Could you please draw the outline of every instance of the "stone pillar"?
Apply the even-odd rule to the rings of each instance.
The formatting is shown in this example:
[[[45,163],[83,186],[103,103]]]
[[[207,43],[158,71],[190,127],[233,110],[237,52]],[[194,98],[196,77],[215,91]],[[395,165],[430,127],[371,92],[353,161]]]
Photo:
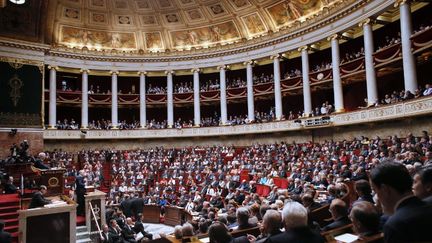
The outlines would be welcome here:
[[[81,70],[82,76],[82,103],[81,108],[82,106],[81,113],[81,129],[87,129],[88,127],[88,76],[89,70],[83,69]]]
[[[112,79],[112,85],[111,90],[112,100],[111,115],[112,129],[118,129],[118,78],[119,72],[117,71],[111,71]]]
[[[255,61],[251,60],[244,63],[246,65],[247,87],[247,96],[248,114],[248,118],[249,122],[251,122],[255,120],[254,113],[255,111],[254,106],[254,102],[253,83],[253,72],[252,68],[255,63]]]
[[[405,89],[410,91],[414,94],[416,89],[418,89],[415,59],[411,49],[412,43],[411,44],[412,26],[412,20],[411,15],[410,0],[397,0],[396,5],[399,5],[400,13],[401,35],[402,54],[403,62],[404,85]]]
[[[301,51],[302,63],[302,67],[303,87],[304,109],[304,113],[306,117],[313,113],[312,112],[311,92],[310,88],[309,71],[309,62],[308,53],[309,47],[305,46],[298,49]]]
[[[367,87],[367,95],[368,105],[371,105],[378,101],[378,95],[376,79],[376,74],[374,64],[374,60],[373,56],[374,50],[373,35],[371,23],[373,21],[369,18],[358,24],[363,27],[364,35],[364,39],[365,61],[366,79]]]
[[[95,216],[94,218],[89,204],[91,203],[94,212],[100,228],[102,229],[102,226],[107,223],[105,215],[106,211],[105,203],[106,193],[103,192],[98,190],[96,190],[92,192],[88,192],[85,196],[85,208],[86,224],[88,232],[93,232],[97,231],[97,229],[95,221]]]
[[[340,36],[336,34],[328,38],[331,42],[332,60],[332,66],[333,86],[335,109],[336,112],[344,112],[344,103],[343,90],[340,72],[340,59],[339,44],[339,40]]]
[[[193,74],[193,81],[194,101],[194,126],[199,127],[201,123],[200,103],[200,85],[199,74],[200,70],[199,68],[195,68],[191,70]]]
[[[173,93],[173,77],[174,71],[166,71],[167,79],[167,122],[168,128],[172,128],[174,125],[174,112]]]
[[[52,66],[48,66],[49,71],[50,69],[49,86],[49,119],[48,128],[51,129],[55,129],[56,127],[56,123],[57,119],[56,116],[56,94],[57,88],[56,73],[57,67]]]
[[[146,76],[147,72],[143,71],[139,72],[138,72],[140,80],[140,94],[139,92],[140,98],[140,128],[146,128],[146,120],[147,122],[146,113]]]
[[[227,123],[227,108],[226,89],[226,71],[227,67],[228,66],[224,65],[219,67],[218,68],[220,72],[220,99],[221,119],[221,123],[222,125],[226,125]]]
[[[281,83],[280,66],[280,60],[281,56],[279,54],[271,56],[272,60],[273,58],[274,76],[274,90],[275,106],[275,110],[276,120],[281,120],[283,114],[282,107],[282,103],[281,86],[280,81]]]

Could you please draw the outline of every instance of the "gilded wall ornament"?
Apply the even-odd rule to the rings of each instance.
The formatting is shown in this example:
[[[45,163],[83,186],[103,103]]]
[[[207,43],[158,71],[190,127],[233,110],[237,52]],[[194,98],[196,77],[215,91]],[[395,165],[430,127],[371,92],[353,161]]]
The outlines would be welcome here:
[[[19,101],[21,97],[21,89],[24,85],[21,79],[19,79],[17,75],[14,75],[8,82],[11,89],[10,93],[10,97],[15,108],[17,106]]]

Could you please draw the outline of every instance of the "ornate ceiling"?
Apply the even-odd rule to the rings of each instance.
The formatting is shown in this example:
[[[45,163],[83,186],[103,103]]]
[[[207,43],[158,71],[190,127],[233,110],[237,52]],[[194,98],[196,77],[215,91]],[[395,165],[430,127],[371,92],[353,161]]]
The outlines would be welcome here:
[[[164,52],[170,50],[184,50],[205,48],[245,41],[269,35],[282,29],[286,29],[305,21],[309,21],[327,14],[333,8],[343,2],[351,2],[347,0],[56,0],[50,0],[48,8],[47,27],[52,30],[47,32],[47,41],[60,46],[65,46],[71,48],[87,48],[91,50],[108,50],[137,51],[141,53],[154,52]]]

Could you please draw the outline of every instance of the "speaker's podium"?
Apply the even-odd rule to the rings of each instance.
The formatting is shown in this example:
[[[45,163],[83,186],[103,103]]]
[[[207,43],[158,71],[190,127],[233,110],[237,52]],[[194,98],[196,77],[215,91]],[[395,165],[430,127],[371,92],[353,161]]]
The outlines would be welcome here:
[[[49,204],[44,207],[24,210],[19,210],[19,242],[34,243],[46,242],[55,243],[76,243],[76,203],[66,197],[62,196],[60,200],[56,203]]]

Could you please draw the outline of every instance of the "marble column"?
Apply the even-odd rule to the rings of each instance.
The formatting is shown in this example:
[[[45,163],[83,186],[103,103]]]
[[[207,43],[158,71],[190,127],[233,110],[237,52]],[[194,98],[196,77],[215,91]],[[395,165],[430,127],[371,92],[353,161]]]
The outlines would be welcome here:
[[[143,71],[139,72],[138,72],[140,80],[140,94],[139,92],[140,98],[140,128],[146,128],[147,124],[146,125],[147,120],[146,115],[146,76],[147,72]]]
[[[247,87],[247,96],[248,114],[248,118],[249,122],[251,122],[255,120],[254,113],[255,113],[254,104],[253,82],[253,73],[252,66],[254,65],[255,61],[251,60],[244,63],[246,65]]]
[[[88,127],[88,76],[89,70],[82,69],[81,71],[82,75],[82,103],[81,108],[82,106],[81,113],[81,129],[87,129]]]
[[[56,75],[57,67],[53,66],[48,66],[49,71],[50,69],[49,86],[49,119],[48,128],[51,129],[55,129],[56,127],[56,120],[57,122],[56,113],[56,96],[57,86]]]
[[[118,129],[118,78],[119,72],[117,71],[111,71],[112,79],[111,96],[112,102],[111,113],[111,117],[112,129]]]
[[[412,20],[411,15],[410,0],[398,0],[396,4],[399,5],[400,13],[401,35],[402,54],[403,62],[404,85],[405,89],[410,91],[414,94],[416,89],[418,89],[415,59],[411,49],[412,45],[411,41],[412,29]]]
[[[376,79],[376,74],[374,64],[374,60],[373,56],[374,50],[373,35],[371,23],[373,21],[369,18],[358,24],[363,27],[364,37],[365,62],[366,77],[367,89],[367,97],[368,105],[374,105],[378,100],[378,95]]]
[[[275,110],[276,120],[281,120],[283,114],[282,107],[282,103],[281,86],[280,81],[281,83],[280,66],[280,60],[281,56],[278,54],[279,55],[274,55],[270,57],[273,59],[273,64],[274,72],[273,77],[274,75],[274,90],[275,106]]]
[[[173,92],[173,77],[174,71],[166,71],[167,79],[167,122],[168,128],[172,128],[174,125],[174,111]]]
[[[302,65],[303,89],[304,109],[304,113],[307,118],[312,112],[311,92],[310,88],[309,71],[309,62],[308,53],[309,47],[305,46],[298,49],[301,51]]]
[[[338,112],[342,112],[345,110],[344,107],[344,103],[343,90],[340,72],[340,61],[339,40],[340,36],[336,34],[328,38],[331,42],[332,62],[333,89],[334,97],[335,111]]]
[[[200,70],[199,68],[195,68],[191,70],[193,74],[193,81],[194,101],[194,126],[199,127],[201,123],[200,103],[200,85],[199,74]]]
[[[221,119],[221,123],[222,125],[226,125],[227,123],[227,108],[226,89],[226,72],[227,66],[225,65],[218,67],[218,68],[220,72],[220,99]]]

